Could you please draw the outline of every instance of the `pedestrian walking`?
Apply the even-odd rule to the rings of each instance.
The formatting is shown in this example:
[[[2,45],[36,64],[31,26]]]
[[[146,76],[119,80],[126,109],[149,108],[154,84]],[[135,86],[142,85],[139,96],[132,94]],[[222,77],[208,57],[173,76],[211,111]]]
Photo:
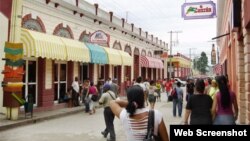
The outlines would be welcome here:
[[[90,101],[87,97],[87,93],[89,89],[90,85],[90,81],[89,80],[85,80],[82,87],[82,101],[85,106],[85,112],[88,113],[90,109],[89,108],[89,103]]]
[[[150,106],[151,109],[154,109],[155,104],[157,95],[159,94],[156,93],[156,89],[157,89],[155,85],[155,82],[152,80],[151,79],[148,93],[148,99]]]
[[[75,77],[75,79],[72,84],[73,91],[72,92],[73,104],[74,108],[75,106],[79,106],[79,93],[80,89],[78,79],[78,77]]]
[[[187,91],[186,96],[186,100],[188,103],[189,98],[194,94],[194,90],[195,86],[191,79],[188,79],[186,87],[186,93]]]
[[[181,88],[181,83],[179,82],[177,82],[177,87],[173,88],[175,89],[174,91],[176,92],[176,96],[173,96],[173,116],[176,117],[176,112],[178,108],[178,116],[181,117],[182,115],[183,98],[183,90]]]
[[[91,115],[95,113],[96,111],[95,109],[96,103],[98,100],[98,92],[97,88],[92,81],[90,84],[90,86],[87,93],[87,97],[89,101],[90,112],[88,113]]]
[[[161,101],[161,84],[159,79],[156,83],[156,93],[158,94],[157,97],[157,101]]]
[[[218,85],[216,81],[216,80],[213,79],[211,85],[210,89],[209,89],[208,94],[213,100],[216,94],[219,90]]]
[[[238,108],[237,99],[235,93],[229,89],[228,82],[226,77],[222,75],[222,76],[217,77],[217,80],[216,80],[218,84],[219,90],[216,94],[214,99],[212,111],[213,111],[214,120],[214,124],[217,125],[232,125],[236,124],[235,121],[237,120],[238,114]]]
[[[146,138],[148,122],[149,110],[148,108],[145,108],[144,93],[140,86],[132,86],[132,87],[128,89],[127,98],[127,100],[111,100],[110,105],[111,109],[116,116],[120,119],[127,137],[127,141],[141,141]],[[162,141],[169,141],[168,136],[167,130],[164,122],[162,114],[157,110],[154,110],[154,135],[160,137]]]
[[[144,83],[143,83],[145,86],[146,90],[145,91],[145,95],[144,96],[146,97],[144,97],[146,105],[147,106],[148,106],[148,102],[149,88],[150,86],[149,79],[145,79]]]
[[[117,98],[119,94],[119,87],[117,83],[117,79],[113,79],[110,85],[110,90],[114,92],[116,96]]]
[[[168,77],[167,80],[165,84],[166,93],[167,97],[167,101],[170,101],[169,97],[171,93],[172,87],[172,82]]]
[[[184,124],[196,125],[199,124],[212,124],[212,113],[211,115],[212,102],[213,102],[210,96],[206,94],[204,94],[205,86],[204,80],[198,78],[195,84],[196,93],[190,97],[187,103],[185,113],[184,120]],[[187,121],[190,119],[190,122]]]
[[[116,98],[116,96],[114,92],[110,90],[111,88],[109,84],[105,84],[103,87],[103,91],[104,93],[102,94],[100,99],[99,100],[99,104],[103,105],[104,107],[104,114],[103,112],[105,121],[106,129],[100,133],[106,138],[109,132],[110,134],[110,138],[106,140],[113,141],[117,140],[116,139],[115,131],[113,121],[114,123],[114,115],[112,111],[111,110],[110,105],[109,105],[111,100],[115,100]]]

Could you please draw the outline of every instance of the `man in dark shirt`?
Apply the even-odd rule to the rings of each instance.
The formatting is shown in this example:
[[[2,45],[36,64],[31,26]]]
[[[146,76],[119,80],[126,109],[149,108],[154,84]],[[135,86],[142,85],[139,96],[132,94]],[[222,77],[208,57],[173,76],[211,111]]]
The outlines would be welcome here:
[[[190,79],[188,79],[186,87],[187,94],[186,92],[186,101],[188,101],[190,97],[190,96],[194,94],[194,88],[195,86],[192,80]]]

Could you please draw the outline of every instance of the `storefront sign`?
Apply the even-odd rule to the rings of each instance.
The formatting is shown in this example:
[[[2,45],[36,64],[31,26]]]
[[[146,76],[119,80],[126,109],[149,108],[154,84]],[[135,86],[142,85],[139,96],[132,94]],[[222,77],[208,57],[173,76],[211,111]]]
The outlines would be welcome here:
[[[98,44],[102,46],[109,46],[110,36],[111,35],[109,35],[104,32],[100,30],[99,30],[95,32],[90,35],[89,43],[90,41],[90,43],[94,43]]]
[[[214,18],[216,15],[216,7],[214,2],[213,1],[210,1],[206,2],[202,2],[188,3],[184,3],[182,6],[182,16],[185,20],[194,19],[201,19]]]

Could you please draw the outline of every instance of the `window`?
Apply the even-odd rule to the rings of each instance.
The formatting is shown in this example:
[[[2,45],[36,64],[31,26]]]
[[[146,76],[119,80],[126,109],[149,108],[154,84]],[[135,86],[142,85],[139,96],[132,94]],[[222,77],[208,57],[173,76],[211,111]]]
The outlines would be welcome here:
[[[60,62],[56,62],[54,65],[54,101],[59,102],[59,103],[64,102],[64,97],[66,93],[67,87],[67,64],[65,63]]]
[[[22,93],[22,97],[27,100],[29,93],[31,96],[33,97],[31,97],[34,104],[37,105],[37,62],[34,60],[26,60],[25,63],[24,67],[25,73],[23,77],[23,82],[24,84]]]

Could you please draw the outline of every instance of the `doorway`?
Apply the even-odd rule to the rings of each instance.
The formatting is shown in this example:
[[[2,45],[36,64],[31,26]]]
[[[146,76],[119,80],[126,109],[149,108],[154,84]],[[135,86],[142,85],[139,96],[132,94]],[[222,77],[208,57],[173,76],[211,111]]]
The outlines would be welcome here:
[[[23,83],[24,83],[22,91],[22,95],[23,99],[26,99],[27,101],[28,95],[29,94],[33,95],[32,96],[32,99],[35,106],[37,106],[37,100],[38,102],[37,97],[38,99],[37,92],[37,63],[36,59],[32,59],[34,60],[25,60],[24,68],[25,72],[24,76],[23,77]]]
[[[55,62],[54,67],[54,102],[59,103],[65,102],[64,101],[64,97],[66,93],[67,87],[67,66],[66,62]]]

